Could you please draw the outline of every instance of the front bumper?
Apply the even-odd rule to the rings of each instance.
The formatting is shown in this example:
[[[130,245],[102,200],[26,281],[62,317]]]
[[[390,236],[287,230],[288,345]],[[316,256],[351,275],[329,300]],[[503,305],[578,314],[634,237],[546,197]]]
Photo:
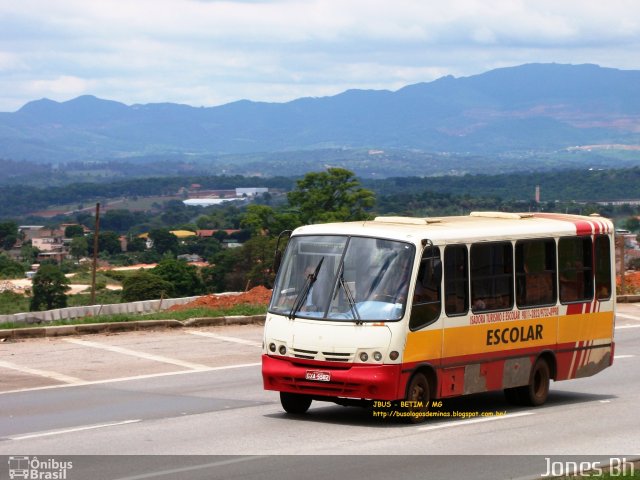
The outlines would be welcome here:
[[[305,394],[317,397],[335,397],[359,399],[394,400],[403,398],[403,392],[399,393],[401,374],[401,365],[375,365],[344,363],[337,364],[332,362],[305,361],[288,357],[271,356],[264,354],[262,358],[262,370],[264,389],[284,392]],[[306,379],[306,371],[318,371],[329,372],[331,376],[331,381],[312,381]]]

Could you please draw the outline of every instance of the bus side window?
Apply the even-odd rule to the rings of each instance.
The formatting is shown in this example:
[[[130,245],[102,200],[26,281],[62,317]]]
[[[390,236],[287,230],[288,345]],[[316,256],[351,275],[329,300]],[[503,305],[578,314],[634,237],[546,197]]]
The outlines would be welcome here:
[[[542,306],[555,304],[557,296],[556,291],[556,247],[553,239],[541,239],[539,240],[528,240],[516,242],[516,301],[519,308]]]
[[[607,235],[597,235],[595,238],[595,264],[596,298],[599,300],[606,300],[611,298],[612,287],[611,264],[611,251],[610,240]]]
[[[423,327],[435,321],[439,317],[441,310],[441,292],[442,266],[440,256],[440,249],[437,247],[429,247],[424,249],[414,289],[413,302],[409,324],[411,330],[415,330]]]
[[[469,306],[468,283],[468,251],[466,245],[450,245],[445,248],[444,257],[445,294],[445,311],[448,316],[465,315],[468,311]]]
[[[507,310],[513,307],[513,247],[511,242],[496,242],[494,243],[480,243],[471,245],[471,289],[472,311],[475,312]]]
[[[560,285],[560,302],[565,303],[591,301],[593,298],[593,273],[592,242],[591,237],[568,237],[560,238],[558,244],[559,281]]]

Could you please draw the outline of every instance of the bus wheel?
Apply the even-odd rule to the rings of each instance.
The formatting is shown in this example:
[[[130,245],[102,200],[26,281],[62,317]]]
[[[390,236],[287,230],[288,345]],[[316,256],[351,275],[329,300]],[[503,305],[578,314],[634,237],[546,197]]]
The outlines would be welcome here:
[[[405,418],[410,423],[420,423],[426,420],[426,413],[428,410],[430,399],[430,389],[427,377],[422,373],[416,373],[412,378],[407,389],[406,401],[409,403],[405,411],[407,415]]]
[[[506,399],[509,403],[516,405],[537,406],[541,405],[546,402],[549,393],[550,375],[550,370],[547,362],[543,359],[538,359],[533,368],[529,384],[524,386],[505,389],[504,391]]]
[[[309,408],[311,404],[312,400],[309,396],[305,395],[285,392],[280,392],[280,398],[281,404],[283,408],[287,413],[294,414],[304,414]]]
[[[550,371],[549,366],[546,360],[540,358],[534,365],[529,385],[523,387],[522,396],[525,404],[533,406],[538,406],[544,404],[546,401],[548,396],[550,383]]]

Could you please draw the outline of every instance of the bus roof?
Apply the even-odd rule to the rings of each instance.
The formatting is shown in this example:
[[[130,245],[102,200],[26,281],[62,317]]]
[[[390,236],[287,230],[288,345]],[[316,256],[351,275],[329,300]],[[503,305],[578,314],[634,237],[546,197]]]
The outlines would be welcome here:
[[[317,235],[361,235],[414,242],[424,239],[429,239],[435,243],[442,243],[489,240],[564,236],[573,235],[607,234],[615,231],[612,222],[604,217],[546,213],[475,212],[467,216],[434,217],[377,217],[372,221],[365,221],[308,225],[296,229],[293,234],[298,235],[312,234]]]

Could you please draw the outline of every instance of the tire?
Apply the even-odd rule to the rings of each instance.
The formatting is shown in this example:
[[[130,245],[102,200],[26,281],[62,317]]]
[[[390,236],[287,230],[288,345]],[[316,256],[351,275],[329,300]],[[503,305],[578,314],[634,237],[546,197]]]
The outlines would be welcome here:
[[[281,404],[283,408],[287,413],[292,414],[302,414],[306,413],[309,408],[311,404],[312,400],[309,396],[305,395],[285,392],[280,392],[280,398]]]
[[[550,369],[546,360],[540,358],[535,363],[531,373],[529,384],[521,387],[511,388],[504,390],[505,396],[508,402],[515,405],[534,406],[539,406],[545,403],[548,397],[550,382]]]
[[[416,373],[411,379],[407,388],[406,401],[417,403],[415,405],[409,406],[405,409],[406,417],[407,422],[414,424],[424,422],[427,418],[425,414],[428,410],[430,399],[430,386],[427,377],[422,373]]]
[[[546,360],[539,358],[536,362],[533,368],[529,385],[522,388],[522,398],[525,405],[534,406],[538,406],[543,404],[547,401],[550,385],[550,369]]]

